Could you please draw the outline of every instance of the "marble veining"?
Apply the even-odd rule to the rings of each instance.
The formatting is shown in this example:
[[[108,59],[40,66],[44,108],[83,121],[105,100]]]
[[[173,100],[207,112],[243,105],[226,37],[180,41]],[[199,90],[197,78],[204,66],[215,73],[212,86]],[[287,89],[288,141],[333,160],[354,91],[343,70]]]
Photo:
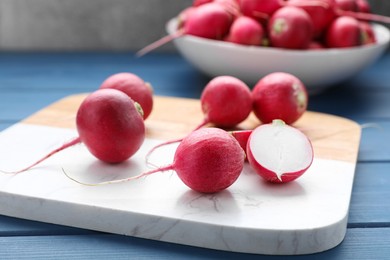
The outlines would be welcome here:
[[[84,186],[71,181],[62,174],[61,167],[74,177],[83,181],[94,182],[104,181],[134,175],[150,169],[144,162],[143,155],[158,141],[148,139],[141,150],[129,161],[121,165],[112,166],[99,162],[89,154],[82,144],[66,150],[54,156],[29,172],[13,176],[0,174],[0,214],[94,230],[188,245],[238,252],[283,255],[306,254],[327,250],[339,244],[345,236],[349,204],[352,188],[355,166],[351,163],[315,158],[312,167],[296,182],[285,185],[271,185],[263,181],[246,165],[241,176],[230,188],[217,194],[202,194],[192,191],[180,181],[174,172],[157,173],[140,180],[125,183],[95,187]],[[0,168],[7,170],[17,169],[33,161],[52,147],[74,136],[76,131],[67,129],[30,125],[20,123],[0,133]],[[156,165],[165,165],[171,162],[176,147],[172,145],[161,149],[151,158]]]

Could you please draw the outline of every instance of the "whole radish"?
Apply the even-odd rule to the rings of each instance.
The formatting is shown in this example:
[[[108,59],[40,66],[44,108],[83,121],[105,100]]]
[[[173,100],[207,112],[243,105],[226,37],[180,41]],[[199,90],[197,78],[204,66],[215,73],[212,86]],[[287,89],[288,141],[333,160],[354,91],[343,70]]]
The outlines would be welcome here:
[[[342,16],[335,19],[331,24],[328,29],[326,33],[326,37],[325,39],[327,47],[332,48],[346,48],[358,46],[362,45],[362,33],[359,21],[352,17],[346,16]]]
[[[176,38],[180,37],[184,35],[189,35],[196,36],[209,39],[213,39],[217,40],[222,39],[226,36],[230,28],[233,18],[232,14],[222,5],[217,3],[211,2],[199,6],[188,12],[184,23],[180,24],[181,27],[177,30],[175,34],[169,35],[145,47],[137,52],[137,56],[141,56]]]
[[[366,0],[356,0],[356,3],[358,7],[358,11],[360,12],[371,13],[371,7],[370,3]]]
[[[336,15],[334,8],[335,4],[335,0],[321,0],[324,4],[305,5],[301,2],[308,2],[304,0],[289,0],[288,2],[290,6],[294,6],[299,7],[306,11],[310,17],[312,21],[313,29],[313,36],[317,38],[320,37],[332,21],[335,19]]]
[[[204,120],[201,124],[202,126],[208,123],[211,123],[220,127],[229,128],[233,127],[245,120],[250,114],[252,107],[252,101],[251,92],[248,86],[242,81],[232,76],[218,76],[214,78],[207,84],[202,92],[201,99],[201,107],[205,116]]]
[[[245,16],[238,16],[234,21],[230,29],[229,33],[225,39],[225,41],[231,42],[244,45],[257,45],[255,46],[261,45],[264,39],[264,35],[265,33],[262,25],[256,20],[252,18]]]
[[[125,161],[138,151],[145,139],[145,126],[139,108],[126,94],[118,90],[112,89],[101,89],[91,94],[83,101],[78,110],[76,118],[76,123],[77,129],[81,142],[85,144],[89,151],[97,158],[102,161],[110,163],[117,163]]]
[[[335,0],[336,6],[338,8],[342,10],[348,11],[352,11],[354,12],[358,11],[358,5],[356,1],[357,0]]]
[[[279,9],[273,14],[269,21],[268,26],[268,34],[271,46],[275,47],[293,49],[307,49],[312,39],[313,33],[313,26],[312,21],[310,17],[306,12],[299,8],[290,6],[286,6]]]
[[[307,109],[308,101],[308,96],[306,88],[302,82],[298,78],[291,74],[282,72],[276,72],[267,75],[258,81],[252,91],[253,103],[253,111],[257,118],[263,123],[269,123],[276,119],[282,119],[286,124],[291,124],[298,120]]]
[[[102,83],[100,87],[101,89],[110,88],[119,90],[125,93],[142,107],[144,120],[145,118],[146,120],[152,111],[153,107],[153,90],[150,84],[146,82],[138,76],[132,73],[122,72],[123,73],[118,73],[110,76]]]
[[[202,92],[200,102],[201,100],[201,108],[204,115],[202,122],[195,127],[193,131],[201,128],[210,123],[216,126],[226,128],[232,128],[246,119],[252,111],[252,94],[249,87],[242,81],[234,77],[225,75],[223,76],[218,76],[209,81]],[[161,143],[153,147],[146,155],[146,161],[148,161],[149,156],[158,148],[170,144],[182,141],[182,138],[178,138]]]
[[[283,1],[277,0],[240,0],[239,3],[242,14],[260,21],[264,23],[274,12],[283,6]]]
[[[261,125],[254,130],[249,138],[247,146],[247,154],[249,163],[257,173],[267,181],[277,183],[284,183],[292,181],[296,179],[306,172],[313,162],[314,154],[312,145],[309,139],[304,133],[293,127],[285,124],[282,120],[275,120],[271,123]]]
[[[82,183],[68,176],[68,177],[77,182],[87,185],[101,185],[117,183],[134,180],[159,172],[174,170],[183,183],[193,190],[203,193],[215,193],[224,190],[233,184],[237,179],[243,170],[245,155],[243,150],[235,139],[227,132],[218,128],[203,128],[192,132],[182,140],[176,150],[172,164],[152,170],[130,178],[92,184]]]
[[[341,0],[310,0],[318,3],[311,5],[306,5],[301,2],[307,2],[307,0],[288,0],[289,5],[298,6],[305,10],[309,14],[312,19],[314,27],[314,33],[315,37],[320,37],[334,19],[340,16],[349,16],[361,20],[382,22],[385,23],[390,23],[390,17],[383,16],[370,13],[370,7],[367,1]]]
[[[109,163],[118,163],[126,160],[132,156],[141,146],[145,137],[145,130],[144,121],[142,117],[142,109],[127,95],[119,90],[111,89],[100,89],[87,96],[81,104],[77,112],[76,121],[78,136],[59,147],[29,166],[17,171],[6,173],[18,173],[26,171],[37,165],[55,154],[61,151],[77,144],[84,143],[90,152],[99,160]]]
[[[183,27],[186,21],[191,14],[191,12],[195,10],[197,8],[193,6],[190,6],[181,11],[177,16],[177,30],[181,30]]]

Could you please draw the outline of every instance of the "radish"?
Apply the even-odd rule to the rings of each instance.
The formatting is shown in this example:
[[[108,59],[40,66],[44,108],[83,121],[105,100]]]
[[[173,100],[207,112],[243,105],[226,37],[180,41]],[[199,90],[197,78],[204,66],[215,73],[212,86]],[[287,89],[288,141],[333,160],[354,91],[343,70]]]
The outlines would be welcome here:
[[[257,45],[255,46],[261,45],[264,39],[264,35],[265,33],[262,25],[256,20],[252,18],[244,16],[240,16],[236,18],[231,26],[229,33],[225,39],[225,41],[245,45]]]
[[[335,19],[331,24],[328,29],[326,33],[326,37],[325,39],[327,47],[332,48],[345,48],[359,46],[362,44],[362,33],[359,21],[352,17],[346,16],[342,16]]]
[[[83,101],[78,110],[76,118],[76,124],[80,139],[86,146],[91,153],[97,158],[102,161],[110,163],[119,163],[126,160],[136,153],[143,143],[145,138],[145,126],[139,108],[134,101],[121,91],[110,89],[101,89],[91,94]]]
[[[192,11],[188,12],[185,21],[177,31],[173,35],[168,35],[157,41],[145,47],[136,53],[137,56],[141,56],[166,43],[176,38],[180,37],[184,35],[191,35],[211,39],[223,39],[228,32],[233,19],[232,14],[221,4],[210,2],[212,3],[207,3],[194,8]]]
[[[223,128],[230,128],[235,126],[243,121],[248,117],[252,110],[252,95],[249,87],[242,81],[237,78],[230,76],[218,76],[209,81],[202,92],[201,99],[201,108],[204,115],[203,121],[195,127],[194,131],[199,129],[210,123]],[[158,148],[173,143],[180,142],[183,138],[179,138],[161,143],[153,147],[146,155],[146,161],[148,161],[149,156]]]
[[[249,138],[247,146],[247,154],[249,163],[257,173],[267,181],[277,183],[284,183],[292,181],[299,177],[311,166],[314,156],[313,148],[311,143],[307,136],[299,130],[291,126],[287,125],[281,120],[275,120],[271,123],[258,126],[252,133]]]
[[[145,83],[143,79],[134,74],[130,73],[122,72],[123,73],[118,73],[110,76],[101,84],[100,88],[102,89],[107,88],[111,88],[119,90],[125,93],[142,107],[144,119],[147,119],[151,112],[153,107],[153,89],[149,83]]]
[[[349,11],[357,12],[358,10],[358,6],[356,0],[335,0],[336,8],[337,6],[340,10]]]
[[[188,16],[192,15],[190,13],[196,9],[196,7],[192,6],[186,8],[179,13],[177,17],[177,28],[178,30],[182,29],[188,17]]]
[[[358,9],[359,12],[370,13],[371,13],[371,7],[368,1],[366,0],[356,0],[356,2]]]
[[[313,29],[313,36],[317,38],[321,36],[324,31],[335,18],[336,14],[334,10],[335,3],[334,0],[321,0],[324,4],[310,5],[302,5],[302,0],[289,0],[289,5],[299,7],[306,11],[310,17],[312,21]]]
[[[263,123],[269,123],[276,119],[282,119],[286,124],[291,124],[298,120],[307,109],[308,101],[308,96],[306,88],[300,80],[292,74],[280,72],[276,72],[267,75],[258,81],[252,91],[253,103],[253,111],[257,118]]]
[[[243,150],[246,151],[247,143],[251,134],[254,131],[252,130],[237,130],[235,131],[231,131],[230,133],[238,142]]]
[[[65,173],[69,178],[81,184],[93,186],[117,183],[129,181],[141,178],[157,172],[161,172],[174,170],[183,183],[193,190],[203,193],[215,193],[223,190],[229,187],[236,181],[243,169],[245,154],[236,140],[224,130],[217,128],[203,128],[192,132],[182,140],[175,152],[172,164],[155,169],[130,178],[92,184],[84,183],[76,180]]]
[[[275,47],[293,49],[307,49],[312,39],[313,31],[313,26],[312,21],[310,17],[306,12],[299,8],[291,6],[287,6],[279,9],[274,13],[270,19],[268,26],[268,33],[270,41],[271,46]]]
[[[277,10],[283,6],[283,1],[277,0],[240,0],[239,3],[242,14],[249,17],[256,19],[263,23]]]
[[[361,42],[363,45],[372,44],[376,43],[376,38],[375,33],[372,27],[368,22],[361,21],[359,22],[361,33]]]
[[[317,41],[313,41],[315,40],[311,41],[308,47],[308,49],[313,50],[320,50],[325,49],[325,48],[321,42]]]
[[[242,81],[232,76],[228,76],[218,76],[212,79],[205,87],[201,95],[201,107],[205,116],[204,121],[200,124],[200,128],[208,123],[212,123],[218,126],[226,128],[231,128],[245,120],[249,115],[252,109],[252,101],[251,92],[248,86]]]
[[[40,163],[55,154],[76,144],[84,143],[89,151],[99,160],[109,163],[119,163],[124,161],[131,157],[141,146],[145,137],[145,128],[140,106],[124,93],[118,90],[112,89],[100,89],[87,96],[78,109],[76,117],[76,125],[79,136],[62,145],[31,165],[21,170],[7,173],[18,173],[26,171]]]
[[[213,2],[215,0],[194,0],[192,6],[196,7],[207,3]]]
[[[322,2],[322,4],[314,4],[311,6],[302,4],[302,0],[288,0],[289,5],[298,6],[305,10],[309,15],[313,21],[314,29],[314,33],[315,37],[320,37],[334,19],[340,16],[349,16],[361,20],[374,21],[386,23],[390,23],[390,17],[383,16],[370,13],[370,7],[368,3],[363,1],[343,0],[317,0],[318,3]],[[315,0],[311,0],[314,2]]]

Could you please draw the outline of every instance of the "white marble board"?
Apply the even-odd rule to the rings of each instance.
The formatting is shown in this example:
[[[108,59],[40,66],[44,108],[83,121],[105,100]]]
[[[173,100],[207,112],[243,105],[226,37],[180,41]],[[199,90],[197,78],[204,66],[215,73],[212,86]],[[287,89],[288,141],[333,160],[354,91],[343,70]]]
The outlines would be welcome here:
[[[325,159],[316,157],[311,167],[302,177],[291,183],[281,185],[267,184],[246,165],[238,181],[225,191],[212,195],[202,194],[192,191],[180,181],[173,171],[154,174],[146,178],[126,183],[94,187],[80,185],[70,180],[62,173],[62,168],[70,175],[80,180],[88,182],[98,182],[130,176],[150,169],[144,162],[144,155],[149,148],[161,141],[148,138],[136,156],[123,164],[115,165],[107,165],[98,161],[92,157],[83,145],[78,145],[57,154],[30,171],[15,175],[0,174],[0,214],[27,219],[156,240],[228,251],[261,254],[286,255],[307,254],[324,251],[340,244],[345,237],[348,213],[356,163],[343,160]],[[76,130],[49,126],[29,124],[21,122],[0,133],[0,169],[12,171],[23,167],[76,135]],[[156,151],[151,160],[157,165],[165,165],[171,163],[175,148],[175,144]]]

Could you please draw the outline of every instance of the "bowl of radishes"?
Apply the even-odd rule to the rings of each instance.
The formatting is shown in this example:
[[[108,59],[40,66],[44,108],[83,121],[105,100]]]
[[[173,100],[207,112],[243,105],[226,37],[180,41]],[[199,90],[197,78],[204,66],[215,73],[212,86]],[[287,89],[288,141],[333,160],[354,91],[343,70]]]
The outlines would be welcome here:
[[[262,77],[273,72],[285,72],[295,75],[303,81],[310,93],[319,92],[328,87],[336,85],[354,76],[375,62],[387,50],[390,39],[390,33],[386,26],[373,22],[390,23],[390,18],[371,13],[367,1],[345,0],[291,0],[287,1],[273,0],[207,0],[199,1],[195,0],[192,6],[184,10],[176,17],[170,20],[166,26],[168,36],[157,44],[152,45],[142,51],[146,52],[167,41],[172,40],[180,53],[195,67],[200,71],[211,77],[223,75],[229,75],[239,78],[249,84],[253,85]]]

